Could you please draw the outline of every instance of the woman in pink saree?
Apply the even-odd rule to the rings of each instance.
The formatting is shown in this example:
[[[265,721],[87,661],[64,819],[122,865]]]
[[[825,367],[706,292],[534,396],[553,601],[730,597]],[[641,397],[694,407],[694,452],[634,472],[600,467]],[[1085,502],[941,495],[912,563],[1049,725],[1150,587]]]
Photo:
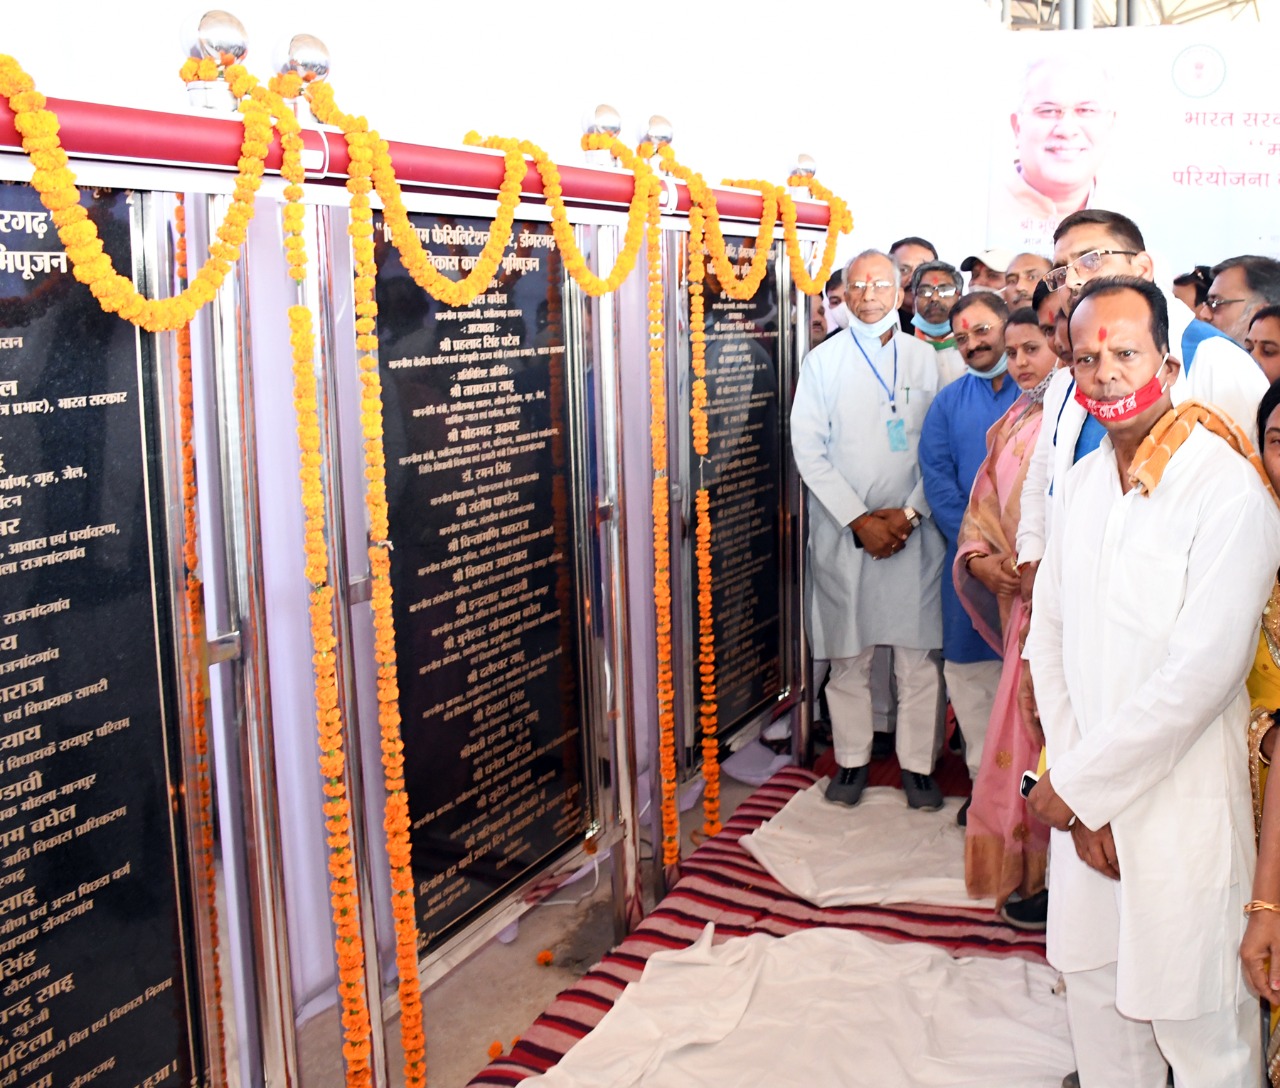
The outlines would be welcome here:
[[[987,456],[975,479],[961,531],[953,575],[958,594],[979,633],[1003,656],[1003,668],[966,824],[966,886],[973,898],[994,898],[1000,907],[1015,891],[1026,899],[1044,889],[1048,830],[1029,816],[1018,788],[1023,771],[1034,769],[1039,759],[1018,707],[1017,696],[1023,666],[1021,655],[1027,615],[1014,562],[1022,487],[1043,419],[1043,398],[1057,358],[1039,327],[1035,311],[1023,308],[1010,316],[1006,331],[1007,371],[1025,392],[987,433]]]

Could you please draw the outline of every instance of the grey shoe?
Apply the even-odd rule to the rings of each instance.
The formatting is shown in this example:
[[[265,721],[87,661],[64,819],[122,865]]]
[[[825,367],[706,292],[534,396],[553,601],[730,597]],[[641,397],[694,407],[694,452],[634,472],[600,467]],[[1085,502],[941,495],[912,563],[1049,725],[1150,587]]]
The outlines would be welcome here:
[[[854,768],[840,767],[839,772],[830,780],[825,792],[826,801],[851,807],[858,804],[868,781],[868,765]]]
[[[931,775],[902,770],[902,784],[909,806],[915,809],[934,811],[941,809],[943,805],[943,798],[941,792]]]
[[[1062,1088],[1081,1088],[1081,1083],[1079,1077],[1078,1072],[1073,1072],[1064,1077],[1062,1084]]]

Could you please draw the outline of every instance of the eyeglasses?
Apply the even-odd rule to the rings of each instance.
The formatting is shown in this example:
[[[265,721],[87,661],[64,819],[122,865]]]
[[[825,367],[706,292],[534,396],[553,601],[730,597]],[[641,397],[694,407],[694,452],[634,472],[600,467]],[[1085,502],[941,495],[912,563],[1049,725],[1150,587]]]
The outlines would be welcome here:
[[[1204,305],[1208,307],[1211,311],[1216,312],[1220,306],[1246,302],[1242,299],[1227,299],[1210,296],[1205,300]]]
[[[894,282],[885,280],[869,281],[859,280],[847,285],[858,291],[865,291],[869,289],[876,292],[889,290],[895,287]]]
[[[1132,251],[1105,249],[1097,249],[1083,254],[1066,265],[1051,269],[1043,278],[1050,290],[1058,290],[1066,284],[1068,274],[1074,268],[1084,273],[1095,273],[1101,269],[1104,256],[1113,255],[1136,256],[1138,251]]]
[[[964,347],[970,341],[970,331],[974,337],[979,337],[984,336],[994,328],[991,324],[984,324],[975,326],[968,332],[957,333],[954,338],[957,347]]]
[[[915,295],[917,298],[930,299],[936,297],[944,299],[954,296],[957,292],[957,288],[953,286],[935,286],[927,285],[916,288]]]

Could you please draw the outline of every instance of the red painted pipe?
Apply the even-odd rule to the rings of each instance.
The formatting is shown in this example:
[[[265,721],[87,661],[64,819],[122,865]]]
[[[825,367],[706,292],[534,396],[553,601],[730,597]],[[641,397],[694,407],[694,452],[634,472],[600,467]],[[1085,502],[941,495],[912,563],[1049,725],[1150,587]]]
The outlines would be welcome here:
[[[206,113],[179,114],[51,98],[47,107],[59,116],[61,144],[72,158],[117,160],[229,170],[235,170],[243,132],[240,120]],[[469,150],[389,142],[397,179],[403,184],[449,190],[497,191],[503,178],[504,160],[500,155]],[[564,197],[572,203],[624,205],[630,202],[634,186],[630,173],[573,166],[559,166]],[[303,128],[309,179],[324,177],[343,180],[349,160],[344,139],[335,131]],[[719,212],[727,218],[760,219],[761,197],[736,191],[715,190]],[[802,226],[825,227],[830,220],[827,204],[797,201],[797,220]],[[6,102],[0,99],[0,148],[21,150],[21,140]],[[531,163],[522,184],[524,193],[541,195],[541,179]],[[267,158],[267,169],[278,170],[282,156],[278,141],[273,143]],[[691,204],[686,186],[678,182],[677,211],[687,211]],[[311,164],[318,154],[321,167]]]

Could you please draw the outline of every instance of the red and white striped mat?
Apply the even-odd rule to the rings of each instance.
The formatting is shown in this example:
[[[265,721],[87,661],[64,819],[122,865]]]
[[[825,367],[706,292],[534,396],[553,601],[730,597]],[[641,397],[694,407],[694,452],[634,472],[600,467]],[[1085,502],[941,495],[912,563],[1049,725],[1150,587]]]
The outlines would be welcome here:
[[[499,1088],[546,1071],[601,1020],[629,983],[639,978],[650,954],[662,949],[683,948],[693,943],[708,922],[714,922],[716,943],[757,932],[780,936],[819,926],[853,929],[885,941],[921,941],[942,947],[957,955],[1019,956],[1043,961],[1044,935],[1011,929],[993,911],[922,905],[869,906],[818,908],[789,894],[740,846],[738,840],[774,816],[796,792],[809,788],[821,776],[793,766],[779,772],[741,804],[719,834],[699,847],[682,865],[680,881],[635,931],[574,986],[561,994],[521,1037],[511,1053],[494,1061],[469,1082],[469,1088]]]

